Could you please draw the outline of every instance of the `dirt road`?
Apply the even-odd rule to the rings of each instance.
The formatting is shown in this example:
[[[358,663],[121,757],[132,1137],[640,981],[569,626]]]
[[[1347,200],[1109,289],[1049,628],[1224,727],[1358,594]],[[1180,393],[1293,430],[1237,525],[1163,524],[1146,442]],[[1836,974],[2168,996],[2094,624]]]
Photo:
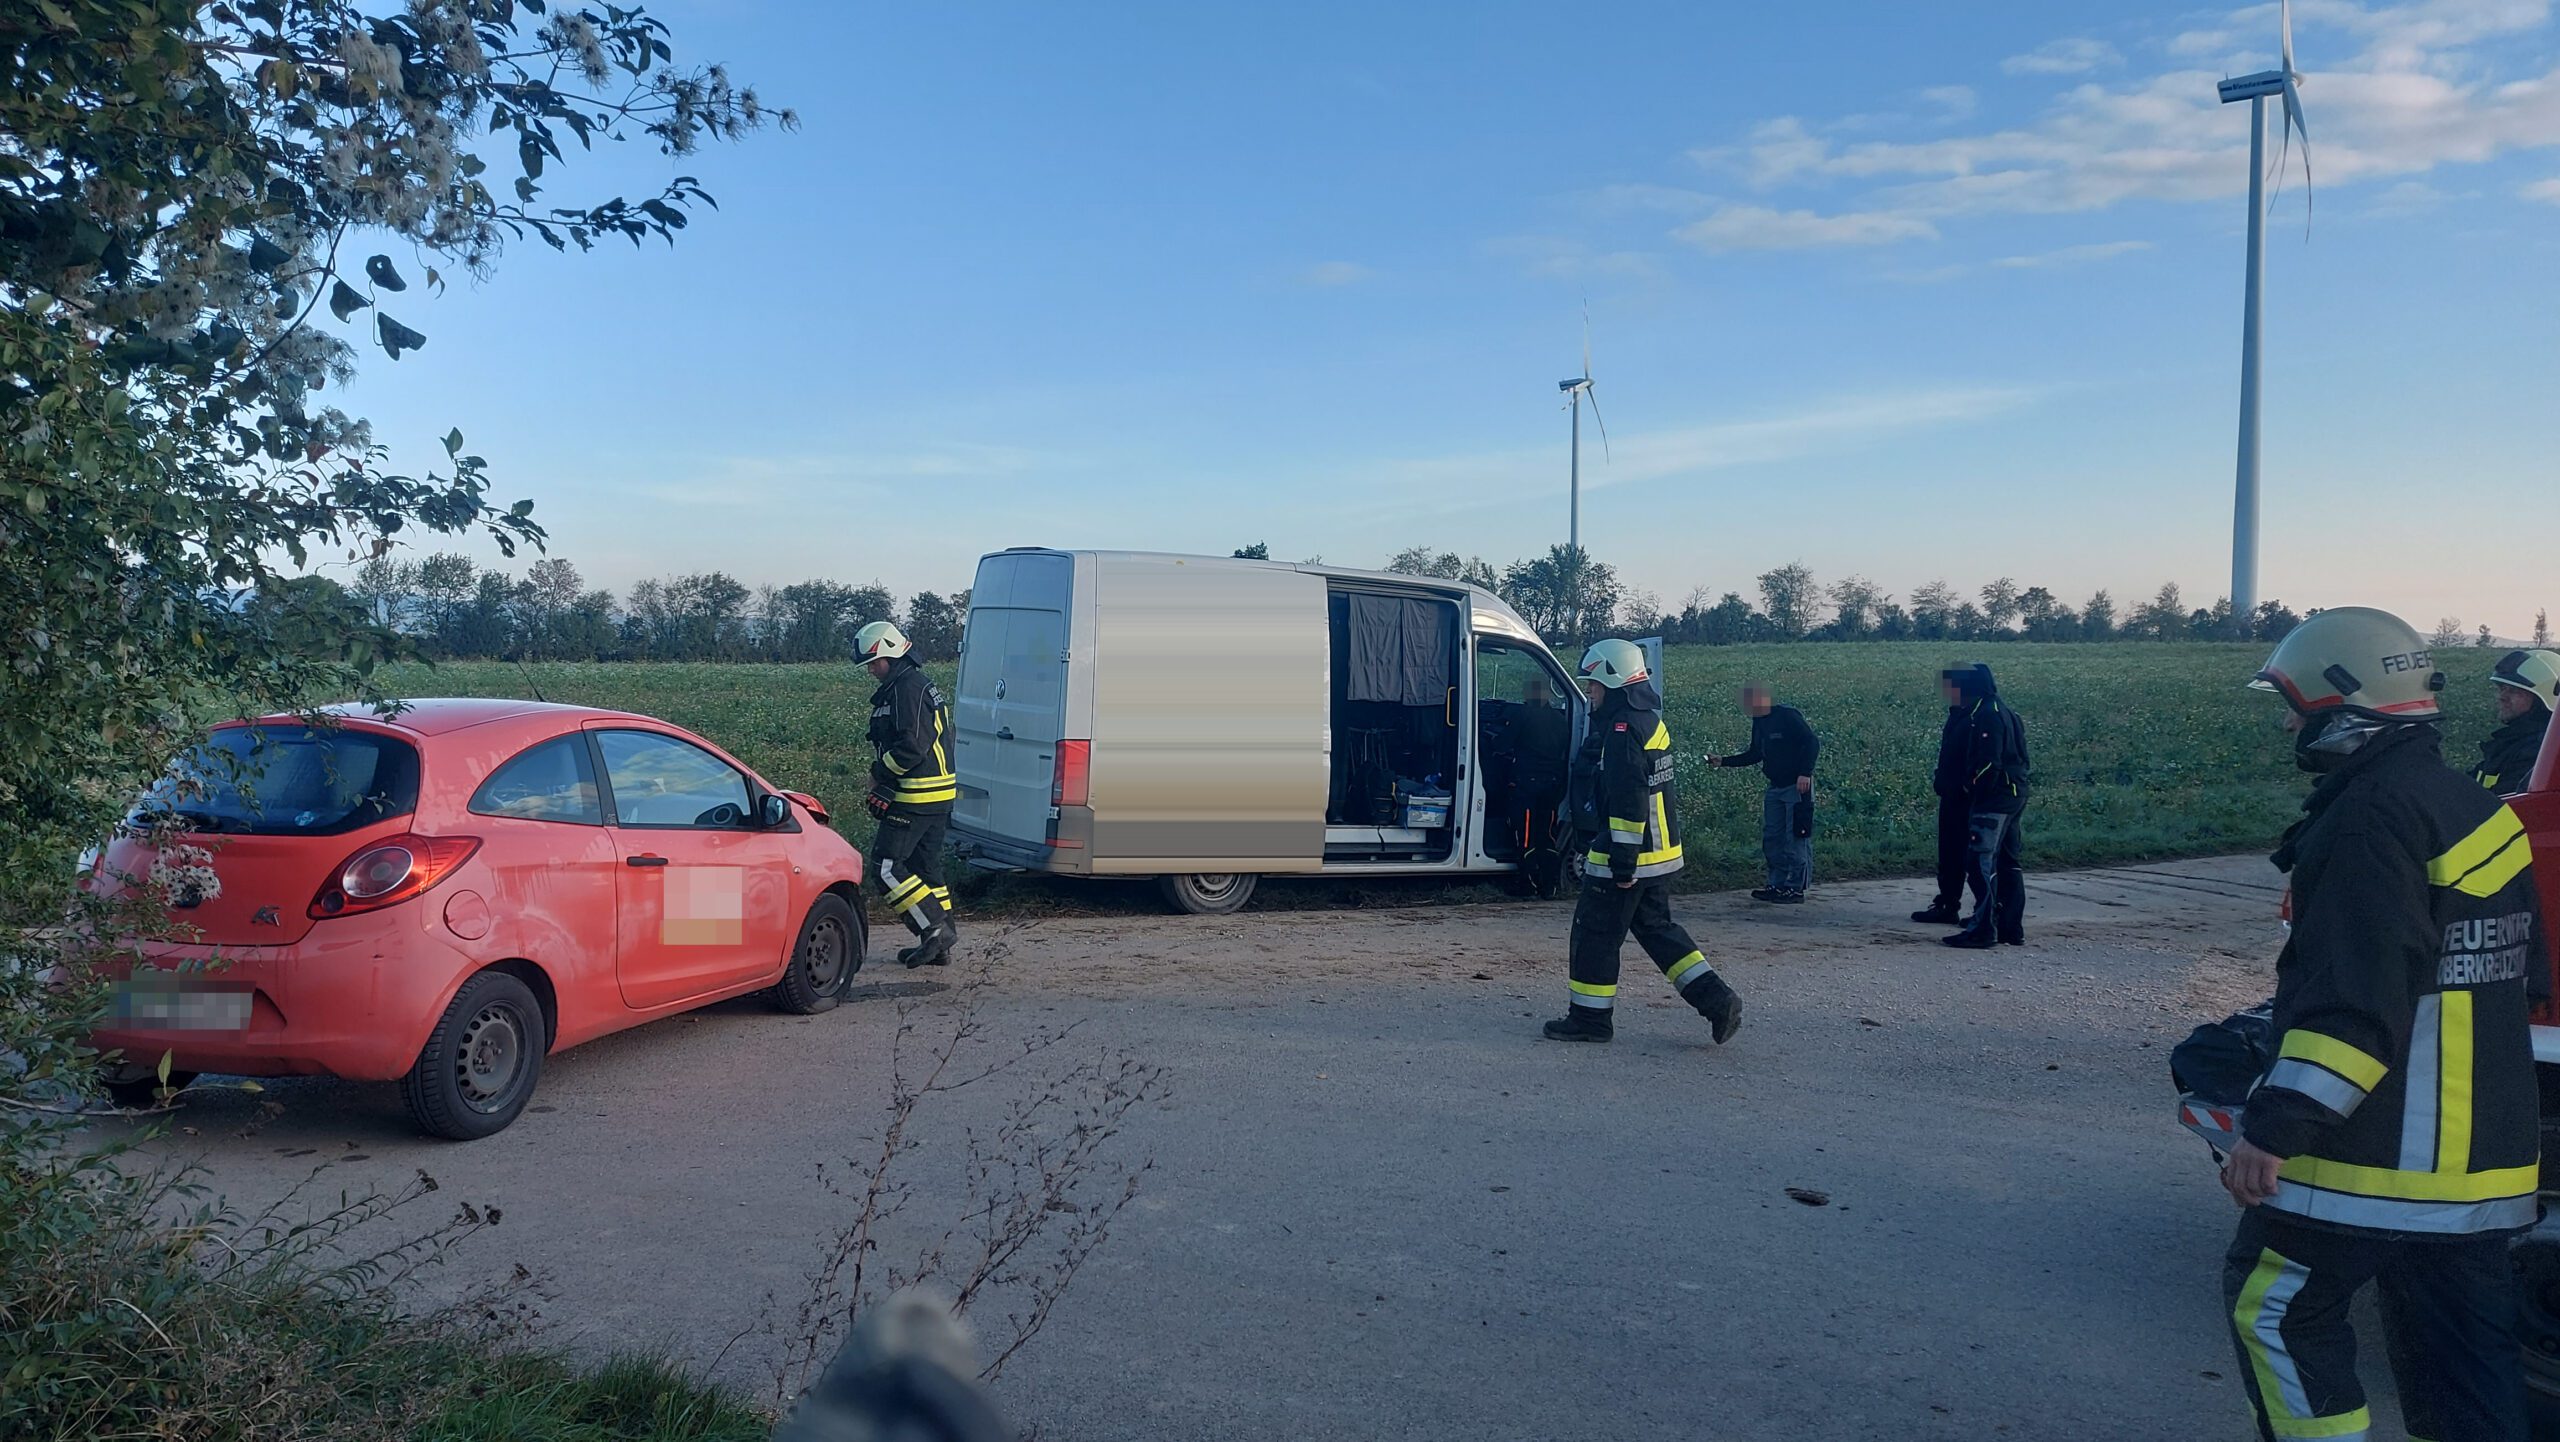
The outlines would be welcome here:
[[[1119,1047],[1170,1070],[1171,1099],[1134,1116],[1123,1155],[1154,1160],[1136,1205],[1002,1385],[1007,1403],[1051,1439],[1418,1438],[2244,1438],[2245,1406],[2218,1316],[2217,1261],[2233,1221],[2200,1144],[2174,1128],[2165,1054],[2192,1024],[2264,996],[2277,943],[2277,878],[2259,862],[2222,860],[2033,878],[2028,947],[1959,953],[1903,918],[1922,898],[1909,882],[1832,887],[1801,909],[1695,896],[1682,911],[1749,1006],[1740,1037],[1719,1049],[1633,950],[1613,1046],[1544,1044],[1536,1026],[1562,1007],[1564,904],[1050,922],[1019,933],[979,1006],[991,1044],[1078,1021],[1059,1057]],[[499,1138],[458,1146],[414,1138],[388,1088],[279,1082],[275,1118],[242,1093],[193,1093],[171,1147],[199,1156],[225,1193],[260,1201],[333,1156],[327,1188],[433,1171],[449,1197],[503,1205],[504,1225],[474,1241],[462,1269],[528,1264],[552,1277],[554,1335],[584,1346],[661,1345],[755,1385],[773,1344],[757,1325],[801,1298],[812,1254],[848,1210],[816,1180],[876,1126],[901,999],[921,1034],[958,1006],[958,993],[889,966],[834,1014],[793,1020],[741,1002],[554,1057],[535,1111]],[[963,1092],[928,1118],[917,1214],[948,1205],[963,1126],[988,1124],[1007,1097]]]

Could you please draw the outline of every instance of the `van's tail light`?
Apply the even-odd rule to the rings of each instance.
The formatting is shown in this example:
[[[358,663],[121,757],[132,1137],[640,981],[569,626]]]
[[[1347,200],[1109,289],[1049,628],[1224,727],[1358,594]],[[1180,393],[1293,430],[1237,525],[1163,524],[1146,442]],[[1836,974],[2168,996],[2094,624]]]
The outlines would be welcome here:
[[[1090,740],[1062,740],[1057,745],[1053,785],[1052,804],[1058,806],[1089,806]]]
[[[351,856],[331,874],[308,909],[314,919],[327,919],[378,910],[407,901],[435,887],[480,849],[479,837],[431,837],[404,835],[371,844]]]

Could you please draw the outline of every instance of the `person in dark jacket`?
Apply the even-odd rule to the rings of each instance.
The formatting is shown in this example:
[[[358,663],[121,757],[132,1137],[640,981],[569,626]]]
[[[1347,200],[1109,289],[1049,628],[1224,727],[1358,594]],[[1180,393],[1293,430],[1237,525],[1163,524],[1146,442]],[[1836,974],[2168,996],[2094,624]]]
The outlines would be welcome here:
[[[2492,670],[2499,724],[2481,746],[2482,759],[2471,775],[2485,788],[2503,794],[2519,794],[2527,788],[2548,731],[2554,704],[2560,704],[2560,653],[2546,650],[2516,650],[2504,655]]]
[[[1630,932],[1684,1000],[1709,1021],[1717,1044],[1730,1039],[1740,1022],[1740,1000],[1669,911],[1670,880],[1684,865],[1671,738],[1641,648],[1620,638],[1593,643],[1579,667],[1591,713],[1588,738],[1576,761],[1571,806],[1577,831],[1589,836],[1581,898],[1575,912],[1569,942],[1569,1005],[1565,1017],[1545,1022],[1543,1036],[1561,1041],[1606,1043],[1612,1039],[1621,950]]]
[[[1966,882],[1975,897],[1975,911],[1958,933],[1942,939],[1949,946],[1984,949],[2000,944],[2023,944],[2024,889],[2022,863],[2022,818],[2026,802],[2029,760],[2023,719],[2001,697],[1989,666],[1980,664],[1952,674],[1961,704],[1961,744],[1957,786],[1966,811]]]
[[[2409,1437],[2506,1441],[2526,1438],[2525,1385],[2509,1239],[2537,1223],[2539,1099],[2529,1022],[2531,978],[2545,963],[2530,844],[2515,811],[2444,764],[2437,729],[2442,678],[2418,633],[2388,613],[2346,606],[2312,616],[2279,644],[2255,683],[2284,697],[2298,765],[2320,777],[2274,861],[2289,874],[2292,929],[2277,962],[2273,1014],[2278,1056],[2246,1104],[2222,1180],[2243,1214],[2224,1264],[2224,1298],[2262,1438],[2363,1438],[2371,1425],[2356,1371],[2351,1305],[2375,1281]]]
[[[1967,881],[1968,808],[1962,783],[1968,706],[1957,678],[1973,671],[1972,667],[1943,670],[1939,678],[1941,696],[1947,707],[1932,776],[1932,789],[1937,801],[1935,894],[1930,905],[1911,914],[1913,922],[1961,926]]]
[[[1523,697],[1511,719],[1512,801],[1521,816],[1522,868],[1535,892],[1542,897],[1554,894],[1562,864],[1557,841],[1558,811],[1566,796],[1572,746],[1572,715],[1561,705],[1545,675],[1533,673],[1523,686]]]
[[[881,684],[874,696],[867,736],[876,749],[866,806],[878,823],[870,857],[873,882],[918,939],[897,957],[907,967],[948,964],[957,934],[944,860],[950,812],[958,794],[950,747],[948,710],[940,691],[910,654],[910,642],[892,622],[867,623],[857,634],[856,655]]]
[[[1775,703],[1768,687],[1754,684],[1742,688],[1741,708],[1751,719],[1751,742],[1744,751],[1715,758],[1719,767],[1761,766],[1765,782],[1761,841],[1767,870],[1767,886],[1751,893],[1754,900],[1785,904],[1802,903],[1812,873],[1811,817],[1814,766],[1820,751],[1820,741],[1796,707]]]

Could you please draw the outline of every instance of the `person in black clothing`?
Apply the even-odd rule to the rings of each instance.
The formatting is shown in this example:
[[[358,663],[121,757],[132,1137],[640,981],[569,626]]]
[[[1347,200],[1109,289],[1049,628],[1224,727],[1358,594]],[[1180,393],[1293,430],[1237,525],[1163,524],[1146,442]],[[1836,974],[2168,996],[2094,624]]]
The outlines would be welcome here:
[[[1716,758],[1718,767],[1762,766],[1765,780],[1762,838],[1768,885],[1751,893],[1754,900],[1792,905],[1803,902],[1812,872],[1811,816],[1814,769],[1821,743],[1796,707],[1775,703],[1768,687],[1754,684],[1742,688],[1742,710],[1752,721],[1750,745],[1745,751]]]
[[[1961,743],[1956,784],[1966,812],[1966,884],[1975,897],[1975,911],[1957,934],[1942,939],[1946,945],[1982,950],[1999,944],[2023,944],[2024,896],[2021,823],[2026,800],[2029,761],[2023,720],[2000,696],[1990,668],[1980,664],[1949,675],[1959,696]]]
[[[2504,794],[2519,794],[2527,788],[2550,724],[2555,697],[2560,699],[2560,653],[2544,650],[2516,650],[2502,657],[2493,670],[2499,724],[2481,746],[2482,760],[2471,774],[2484,788]]]
[[[1935,895],[1930,905],[1911,914],[1912,921],[1930,924],[1962,925],[1967,882],[1968,826],[1969,811],[1963,781],[1968,705],[1958,677],[1971,674],[1973,667],[1948,669],[1940,673],[1940,690],[1947,707],[1931,784],[1937,800]]]

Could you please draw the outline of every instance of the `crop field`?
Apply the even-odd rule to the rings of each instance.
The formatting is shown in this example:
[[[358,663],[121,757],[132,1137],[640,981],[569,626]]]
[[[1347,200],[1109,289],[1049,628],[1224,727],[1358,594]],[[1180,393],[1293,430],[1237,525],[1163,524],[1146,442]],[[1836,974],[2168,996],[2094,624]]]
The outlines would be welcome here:
[[[1935,690],[1938,667],[1983,658],[2027,721],[2035,774],[2026,831],[2030,869],[2271,849],[2306,794],[2309,779],[2293,767],[2277,701],[2244,686],[2269,648],[2256,644],[2010,644],[1960,651],[1913,644],[1819,644],[1673,648],[1664,659],[1667,716],[1679,747],[1689,889],[1754,884],[1759,878],[1759,773],[1707,764],[1748,741],[1735,693],[1745,681],[1762,681],[1804,712],[1825,743],[1817,780],[1816,879],[1925,874],[1931,867],[1935,805],[1927,784],[1944,709]],[[851,665],[551,664],[451,663],[396,672],[395,687],[412,695],[543,696],[655,715],[708,735],[780,785],[817,794],[859,841],[868,831],[860,806],[869,755],[862,741],[873,682]],[[2489,723],[2488,670],[2498,652],[2466,649],[2438,653],[2448,679],[2447,757],[2466,770]]]

